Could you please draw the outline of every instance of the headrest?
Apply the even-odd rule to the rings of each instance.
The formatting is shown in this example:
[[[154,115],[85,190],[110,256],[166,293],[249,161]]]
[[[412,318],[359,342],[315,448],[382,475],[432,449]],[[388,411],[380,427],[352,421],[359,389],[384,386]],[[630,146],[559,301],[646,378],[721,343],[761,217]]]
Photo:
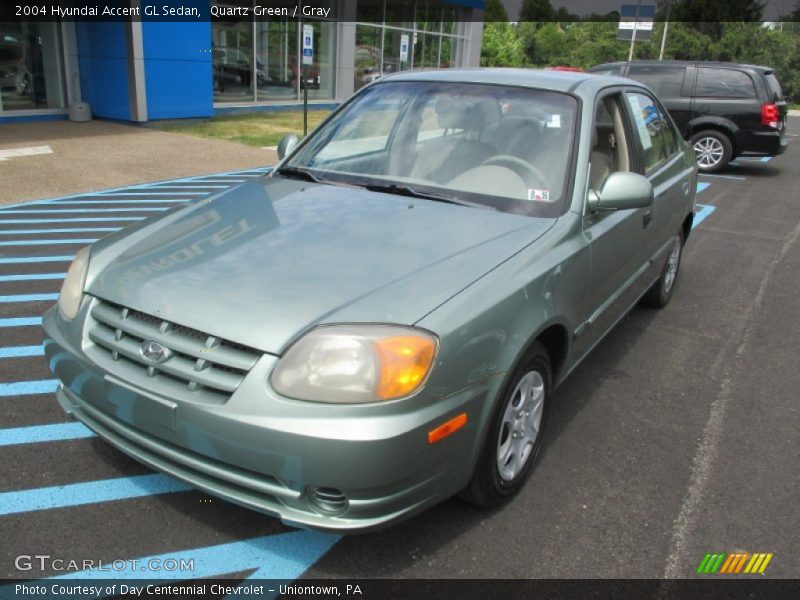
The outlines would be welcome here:
[[[500,115],[499,106],[496,100],[489,98],[483,98],[465,95],[457,96],[442,95],[436,100],[435,109],[439,127],[446,129],[463,129],[471,131],[480,131],[489,124],[498,120]]]

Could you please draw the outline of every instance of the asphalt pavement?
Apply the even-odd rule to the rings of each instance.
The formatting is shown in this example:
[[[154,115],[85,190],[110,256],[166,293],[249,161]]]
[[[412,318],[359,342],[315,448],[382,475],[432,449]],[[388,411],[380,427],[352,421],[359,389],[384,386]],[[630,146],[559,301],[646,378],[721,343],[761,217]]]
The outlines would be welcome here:
[[[173,182],[0,209],[0,541],[0,578],[61,575],[51,564],[20,571],[17,556],[40,554],[73,559],[196,558],[194,577],[257,571],[259,577],[285,578],[620,578],[717,577],[695,573],[706,553],[759,552],[775,554],[761,578],[800,578],[800,421],[798,351],[800,347],[800,148],[794,140],[784,155],[770,160],[742,159],[720,176],[701,176],[698,199],[700,220],[688,240],[674,298],[663,311],[635,308],[554,395],[541,461],[519,497],[499,510],[481,511],[451,499],[400,525],[381,532],[343,537],[293,530],[268,517],[213,499],[145,468],[68,421],[54,399],[52,376],[37,348],[43,339],[37,320],[54,301],[69,256],[89,241],[165,208],[260,174],[258,170]],[[790,118],[789,132],[800,130],[800,118]]]

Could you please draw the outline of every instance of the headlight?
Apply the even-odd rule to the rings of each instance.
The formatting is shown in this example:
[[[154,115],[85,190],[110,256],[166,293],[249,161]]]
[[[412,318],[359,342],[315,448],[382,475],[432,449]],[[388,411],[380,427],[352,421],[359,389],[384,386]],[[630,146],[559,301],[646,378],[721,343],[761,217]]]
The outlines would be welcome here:
[[[278,393],[294,399],[341,404],[364,403],[402,398],[411,395],[423,385],[431,369],[437,351],[437,340],[431,333],[408,327],[381,325],[341,325],[320,327],[311,331],[294,344],[279,362],[271,377],[271,384]]]
[[[58,309],[62,318],[68,321],[74,319],[79,310],[83,294],[86,276],[89,263],[90,247],[83,247],[76,255],[69,268],[61,288],[60,294],[58,300]]]

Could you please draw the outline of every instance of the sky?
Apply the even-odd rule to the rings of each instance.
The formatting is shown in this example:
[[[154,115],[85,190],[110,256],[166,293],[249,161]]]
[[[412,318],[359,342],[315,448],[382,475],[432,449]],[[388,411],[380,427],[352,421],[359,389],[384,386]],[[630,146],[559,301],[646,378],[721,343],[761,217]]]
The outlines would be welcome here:
[[[619,10],[620,4],[636,4],[636,0],[551,0],[551,5],[557,9],[564,6],[571,12],[579,14],[589,14],[593,13],[604,14],[614,10]],[[765,20],[776,20],[780,14],[790,13],[795,7],[795,0],[768,0],[764,15]],[[502,0],[510,19],[516,20],[523,0]],[[643,4],[653,4],[652,0],[642,0]]]

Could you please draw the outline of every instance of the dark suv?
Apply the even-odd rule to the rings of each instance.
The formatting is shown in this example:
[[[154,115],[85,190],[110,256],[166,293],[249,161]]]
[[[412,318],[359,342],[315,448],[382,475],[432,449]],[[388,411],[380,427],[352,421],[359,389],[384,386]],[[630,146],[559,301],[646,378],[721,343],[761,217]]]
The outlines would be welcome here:
[[[788,144],[785,135],[787,105],[779,83],[770,67],[726,63],[691,61],[634,61],[599,65],[588,70],[592,73],[627,77],[648,85],[656,94],[670,113],[685,139],[694,147],[700,171],[713,172],[721,170],[734,158],[743,154],[775,156],[782,153]]]

